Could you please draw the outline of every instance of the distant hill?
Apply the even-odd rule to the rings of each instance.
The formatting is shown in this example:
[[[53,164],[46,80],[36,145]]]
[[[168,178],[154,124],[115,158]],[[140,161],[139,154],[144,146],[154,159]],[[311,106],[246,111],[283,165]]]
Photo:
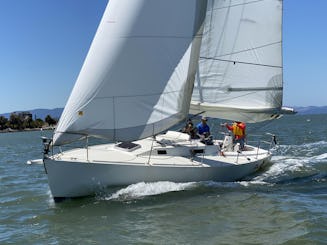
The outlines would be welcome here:
[[[29,112],[33,114],[33,119],[36,118],[41,118],[43,121],[47,115],[50,115],[52,118],[59,119],[63,111],[63,108],[56,108],[54,109],[37,109],[29,110]],[[311,114],[327,114],[327,106],[318,106],[298,107],[294,106],[293,108],[296,110],[298,115]],[[0,116],[4,116],[8,118],[9,118],[12,112],[10,113],[6,113],[0,114]],[[20,112],[22,111],[18,111],[16,112]]]
[[[302,115],[307,114],[327,114],[327,106],[309,106],[307,107],[294,107],[294,109],[299,113],[296,113]]]
[[[44,120],[47,115],[49,115],[53,118],[55,119],[59,119],[62,113],[63,109],[64,108],[56,108],[52,109],[41,109],[25,110],[29,112],[33,115],[33,119],[38,118]],[[9,118],[11,113],[14,113],[12,112],[8,113],[6,113],[0,114],[0,116],[4,116],[8,118]],[[23,112],[21,111],[16,111],[16,113]]]

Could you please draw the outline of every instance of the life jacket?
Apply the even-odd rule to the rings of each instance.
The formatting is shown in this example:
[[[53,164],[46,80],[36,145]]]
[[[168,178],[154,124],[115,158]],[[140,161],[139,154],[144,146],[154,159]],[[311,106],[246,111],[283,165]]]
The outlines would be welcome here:
[[[233,134],[234,134],[236,138],[243,138],[244,136],[244,128],[242,128],[238,125],[240,124],[234,123],[233,126]]]

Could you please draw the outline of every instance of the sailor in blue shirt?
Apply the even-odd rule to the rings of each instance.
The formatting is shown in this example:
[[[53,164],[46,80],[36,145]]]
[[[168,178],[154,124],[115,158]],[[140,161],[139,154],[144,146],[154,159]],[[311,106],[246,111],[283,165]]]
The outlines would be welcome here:
[[[203,116],[200,123],[197,126],[197,133],[200,137],[201,138],[205,138],[209,136],[210,134],[210,129],[208,125],[207,124],[207,118],[204,116]]]

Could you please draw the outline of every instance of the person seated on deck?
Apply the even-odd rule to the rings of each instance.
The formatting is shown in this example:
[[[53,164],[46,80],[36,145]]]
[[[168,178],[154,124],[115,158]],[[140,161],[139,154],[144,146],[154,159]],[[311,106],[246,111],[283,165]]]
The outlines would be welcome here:
[[[209,145],[213,144],[212,140],[212,136],[210,134],[210,128],[208,124],[207,123],[207,118],[204,116],[203,116],[200,123],[196,126],[197,130],[197,134],[200,139],[201,142],[205,144]]]
[[[195,139],[197,138],[196,131],[197,131],[196,128],[194,128],[193,124],[190,118],[187,123],[183,129],[182,130],[183,133],[189,134],[191,139]]]
[[[234,135],[233,139],[233,143],[235,144],[239,143],[240,145],[240,150],[244,150],[245,148],[245,139],[246,135],[245,133],[246,125],[244,122],[234,121],[235,122],[231,125],[226,124],[228,123],[224,123],[224,124],[228,130],[232,131],[233,135]]]

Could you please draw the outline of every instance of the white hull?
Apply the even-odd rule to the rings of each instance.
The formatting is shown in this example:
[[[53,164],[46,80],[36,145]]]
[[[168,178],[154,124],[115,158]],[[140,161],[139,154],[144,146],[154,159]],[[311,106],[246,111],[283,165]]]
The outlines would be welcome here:
[[[120,148],[113,144],[107,144],[89,147],[88,149],[77,149],[61,153],[44,159],[44,163],[48,178],[51,191],[54,198],[75,197],[86,196],[94,194],[104,188],[110,186],[114,186],[127,185],[143,181],[147,182],[164,181],[183,182],[204,181],[208,180],[219,181],[233,181],[241,179],[257,171],[263,163],[269,160],[271,156],[269,152],[265,150],[247,146],[247,150],[241,153],[233,152],[225,152],[223,157],[221,154],[218,146],[222,142],[215,141],[213,145],[205,145],[196,140],[191,141],[185,140],[170,142],[166,141],[165,144],[154,142],[150,138],[134,142],[139,144],[139,148],[129,151]],[[152,145],[151,158],[149,155]]]

